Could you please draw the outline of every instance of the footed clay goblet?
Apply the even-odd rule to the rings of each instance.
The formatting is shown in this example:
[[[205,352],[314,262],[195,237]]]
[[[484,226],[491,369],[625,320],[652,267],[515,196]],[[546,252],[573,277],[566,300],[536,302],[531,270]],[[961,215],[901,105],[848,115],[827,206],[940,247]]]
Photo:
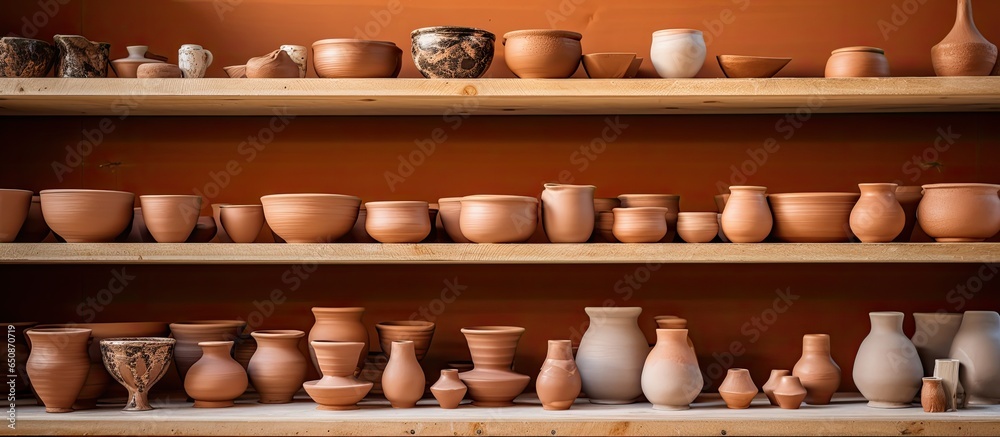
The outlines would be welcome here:
[[[172,338],[155,337],[107,338],[100,342],[101,352],[105,367],[115,380],[125,387],[129,393],[129,398],[123,411],[148,411],[153,409],[148,400],[148,390],[163,377],[170,365],[176,340]]]

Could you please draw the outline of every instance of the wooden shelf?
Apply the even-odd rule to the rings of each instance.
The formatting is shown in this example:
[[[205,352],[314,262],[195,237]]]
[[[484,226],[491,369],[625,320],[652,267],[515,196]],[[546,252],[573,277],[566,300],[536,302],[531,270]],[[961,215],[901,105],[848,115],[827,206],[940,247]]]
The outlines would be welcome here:
[[[121,79],[0,78],[0,115],[175,116],[270,116],[276,113],[295,115],[441,115],[465,113],[488,115],[597,114],[732,114],[790,113],[803,109],[823,113],[1000,111],[1000,77],[974,77],[952,78],[922,77],[846,79],[803,78],[747,79],[630,79],[608,80],[582,79],[549,80],[501,79],[444,80],[406,79]]]

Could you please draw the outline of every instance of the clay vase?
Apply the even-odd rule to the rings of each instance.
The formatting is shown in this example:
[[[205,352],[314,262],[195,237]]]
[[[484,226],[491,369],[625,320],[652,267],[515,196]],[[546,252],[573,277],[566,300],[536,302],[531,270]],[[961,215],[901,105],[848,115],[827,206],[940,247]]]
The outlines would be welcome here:
[[[773,391],[773,395],[779,407],[783,409],[799,409],[803,400],[807,395],[807,390],[801,383],[799,378],[795,376],[783,376]]]
[[[657,243],[664,239],[667,232],[667,225],[665,217],[668,209],[659,207],[631,207],[627,208],[616,208],[612,211],[614,216],[612,231],[616,239],[623,243]]]
[[[652,42],[650,52],[650,58],[659,76],[663,78],[694,78],[704,66],[707,55],[707,47],[702,31],[690,29],[666,29],[657,31],[652,34]]]
[[[213,217],[216,223],[217,231],[217,241],[223,243],[229,243],[233,242],[226,231],[221,221],[221,208],[231,204],[225,203],[216,203],[211,205],[213,213]]]
[[[719,231],[719,227],[717,217],[717,213],[711,212],[682,212],[678,214],[677,232],[681,239],[688,243],[708,243],[715,239]]]
[[[308,362],[299,349],[299,344],[305,336],[304,331],[292,330],[262,330],[251,333],[252,337],[256,340],[257,347],[251,358],[247,367],[247,372],[251,382],[260,396],[259,402],[265,404],[273,404],[290,403],[294,395],[301,387],[305,380],[308,367]]]
[[[92,42],[79,35],[53,35],[54,42],[59,51],[59,56],[56,76],[63,78],[102,78],[107,77],[111,44],[100,42]]]
[[[761,388],[771,405],[775,406],[779,406],[776,399],[774,397],[773,392],[780,382],[782,377],[787,376],[791,376],[791,371],[783,369],[772,369],[769,378]]]
[[[627,404],[635,402],[643,393],[642,381],[643,367],[650,349],[646,339],[639,327],[637,320],[642,311],[641,307],[620,307],[616,308],[594,307],[586,307],[585,310],[590,318],[590,323],[580,342],[576,357],[576,362],[581,374],[583,391],[587,393],[592,404]]]
[[[203,350],[202,357],[190,368],[184,381],[184,389],[188,396],[194,400],[194,408],[221,408],[234,406],[234,400],[245,392],[248,386],[248,378],[245,369],[232,358],[231,353],[234,343],[230,341],[210,341],[197,343]]]
[[[792,375],[798,377],[801,383],[807,391],[805,402],[812,405],[827,405],[840,386],[841,380],[841,369],[831,357],[830,335],[826,334],[808,334],[803,336],[803,350],[802,355],[792,370]]]
[[[923,371],[915,347],[903,333],[902,328],[904,314],[899,312],[870,312],[871,331],[862,343],[854,361],[853,379],[858,389],[868,401],[868,406],[876,408],[908,408],[920,388]]]
[[[108,372],[116,381],[128,390],[128,399],[123,411],[148,411],[153,409],[148,400],[149,391],[167,372],[172,361],[175,339],[160,337],[126,337],[101,340],[99,344],[103,363]]]
[[[136,72],[137,78],[143,79],[148,78],[183,78],[183,71],[177,65],[164,63],[151,63],[149,64],[143,64],[138,66]]]
[[[368,346],[363,342],[310,341],[310,347],[315,353],[322,376],[321,380],[307,381],[302,386],[312,399],[319,405],[318,410],[337,411],[358,409],[357,403],[363,399],[371,390],[373,383],[360,381],[354,376],[357,362],[363,358],[362,350]]]
[[[418,243],[425,239],[430,233],[432,224],[429,219],[429,202],[417,201],[388,201],[386,202],[368,202],[364,205],[367,212],[365,227],[368,234],[377,241],[384,243]]]
[[[41,190],[40,195],[43,217],[52,231],[69,243],[102,242],[111,242],[129,228],[133,218],[134,194],[128,192],[96,190],[59,189],[61,190]]]
[[[142,195],[140,199],[145,225],[156,241],[160,243],[184,243],[193,231],[199,217],[202,203],[202,196],[192,195]]]
[[[58,413],[73,412],[72,407],[87,378],[90,365],[87,350],[91,333],[91,329],[69,328],[38,328],[28,330],[26,334],[31,344],[31,350],[26,365],[26,370],[36,396],[43,402],[48,413]]]
[[[547,356],[536,379],[536,391],[544,410],[566,410],[571,407],[581,392],[582,380],[573,356],[572,344],[571,340],[549,340]]]
[[[959,313],[936,313],[914,313],[915,331],[911,339],[921,360],[924,376],[932,376],[935,365],[935,360],[949,358],[954,338],[962,324],[963,314]]]
[[[376,324],[376,331],[378,336],[381,349],[386,356],[390,358],[391,352],[391,346],[394,341],[413,341],[416,358],[420,362],[425,357],[430,345],[435,329],[435,324],[431,322],[421,321],[393,321],[391,322],[383,322]]]
[[[539,200],[533,197],[504,195],[475,195],[462,198],[460,225],[462,234],[471,241],[477,243],[522,243],[528,240],[536,231]]]
[[[449,238],[456,243],[468,243],[472,242],[462,234],[460,225],[461,209],[461,197],[452,197],[450,198],[443,198],[439,199],[439,213],[443,227]]]
[[[217,232],[217,228],[213,217],[209,216],[200,216],[197,221],[194,229],[186,241],[188,243],[206,243],[211,241],[215,236]]]
[[[542,215],[542,222],[547,237],[551,243],[583,243],[589,240],[594,231],[595,219],[595,212],[594,195],[596,187],[592,185],[573,185],[546,183],[541,195]]]
[[[986,40],[976,27],[974,22],[972,6],[972,0],[958,0],[958,6],[955,23],[950,33],[939,43],[932,48],[931,53],[933,68],[937,76],[988,76],[992,74],[998,55],[997,46]]]
[[[924,185],[924,194],[917,211],[918,223],[925,233],[939,242],[980,242],[997,234],[1000,230],[1000,198],[998,194],[1000,185],[988,184],[938,184]]]
[[[383,393],[393,408],[413,408],[423,395],[426,383],[424,374],[415,354],[413,341],[392,341],[392,351],[387,364],[383,372],[381,382]]]
[[[273,231],[288,243],[328,243],[333,242],[347,234],[353,227],[357,221],[361,198],[336,194],[275,194],[261,197],[266,221]]]
[[[167,59],[162,56],[156,55],[148,51],[148,46],[139,45],[137,46],[127,46],[128,57],[111,61],[111,66],[115,73],[120,78],[137,78],[137,70],[140,65],[151,63],[165,63]]]
[[[657,329],[657,342],[646,359],[641,374],[641,382],[642,392],[653,405],[653,409],[666,410],[686,410],[701,391],[705,382],[698,366],[697,358],[687,343],[687,329]]]
[[[766,187],[752,186],[730,186],[731,193],[722,215],[721,229],[732,243],[760,243],[770,234],[773,224],[773,218],[765,196]]]
[[[7,189],[0,189],[0,243],[9,243],[15,241],[25,222],[32,204],[33,192],[25,190]]]
[[[46,41],[28,38],[12,37],[1,37],[0,42],[0,77],[46,77],[56,61],[58,54],[58,50]]]
[[[894,195],[898,184],[890,183],[869,183],[865,184],[859,184],[861,195],[851,212],[850,221],[850,227],[855,236],[864,243],[884,243],[894,241],[904,229],[906,219],[905,213]]]
[[[924,411],[930,413],[947,412],[947,405],[945,392],[941,378],[933,377],[922,377],[921,400],[921,405]]]
[[[754,398],[758,394],[758,390],[750,375],[749,370],[741,368],[732,368],[727,371],[727,376],[719,387],[719,393],[729,409],[744,409],[749,408]]]
[[[227,235],[232,242],[237,243],[251,243],[255,242],[262,229],[265,222],[263,208],[261,205],[225,205],[220,207],[220,218]]]
[[[889,63],[884,50],[879,48],[862,46],[856,46],[834,50],[826,65],[825,77],[830,78],[886,77],[890,76]]]
[[[459,371],[455,369],[442,369],[440,378],[430,388],[430,390],[442,409],[454,409],[458,407],[466,394],[468,389],[466,385],[459,379]]]
[[[399,73],[401,68],[402,50],[392,42],[386,41],[373,41],[358,39],[336,38],[319,40],[313,43],[313,65],[318,76],[322,78],[385,78],[396,77]]]
[[[933,377],[942,379],[942,388],[944,392],[946,400],[946,411],[956,411],[960,406],[958,397],[960,391],[963,391],[960,385],[959,377],[960,361],[955,359],[936,359],[934,368]]]
[[[287,52],[279,49],[262,56],[252,58],[247,61],[245,75],[249,78],[299,78],[299,67]]]
[[[0,326],[7,328],[9,345],[13,346],[14,358],[14,386],[15,394],[20,395],[28,395],[32,393],[30,381],[26,371],[26,365],[29,355],[29,348],[26,341],[25,331],[38,324],[35,322],[15,322],[11,323],[0,323]],[[8,378],[12,377],[8,366]],[[12,340],[9,335],[13,335]]]
[[[189,370],[202,356],[203,349],[197,345],[201,342],[220,341],[227,341],[231,343],[238,339],[246,326],[246,322],[235,320],[208,320],[204,321],[178,322],[169,325],[172,336],[177,340],[174,353],[174,362],[183,383]]]
[[[178,66],[181,71],[184,78],[202,78],[205,76],[207,69],[214,61],[214,57],[211,51],[204,49],[201,45],[193,44],[183,44],[178,51]]]
[[[308,59],[308,48],[301,45],[281,45],[279,49],[287,53],[292,60],[297,66],[299,70],[299,78],[305,78],[307,73]]]
[[[40,196],[32,196],[31,203],[28,213],[15,241],[19,242],[36,243],[41,242],[47,238],[51,231],[45,221],[42,213]]]
[[[893,241],[896,242],[909,242],[913,233],[917,223],[916,212],[920,201],[922,197],[923,188],[920,186],[897,186],[895,193],[896,198],[904,212],[905,220],[903,230]]]
[[[1000,314],[994,311],[966,311],[960,328],[953,341],[950,353],[951,358],[959,360],[961,364],[960,381],[964,388],[970,404],[988,405],[1000,402]]]
[[[467,78],[478,78],[483,76],[491,65],[494,55],[495,34],[482,29],[451,26],[437,26],[417,29],[411,32],[412,49],[411,54],[418,71],[426,78],[442,78],[446,79]]]
[[[505,61],[509,69],[519,78],[567,78],[573,75],[580,65],[582,54],[581,33],[562,30],[538,29],[512,31],[505,34],[503,40]]]
[[[675,240],[678,219],[680,196],[673,194],[623,194],[618,197],[621,202],[621,207],[625,208],[644,207],[660,207],[667,208],[666,220],[667,226],[667,233],[661,240],[661,242],[671,242]]]
[[[513,400],[524,391],[530,380],[529,376],[516,373],[512,370],[512,366],[518,342],[526,328],[507,326],[480,326],[461,329],[468,343],[474,365],[473,370],[460,373],[459,377],[467,386],[474,406],[487,407],[499,407],[514,406]]]
[[[365,311],[364,307],[325,308],[321,307],[313,307],[312,311],[316,321],[308,333],[308,340],[310,344],[310,353],[315,369],[320,370],[315,350],[312,347],[312,342],[318,340],[348,342],[362,342],[364,346],[357,358],[356,368],[362,368],[369,349],[369,340],[368,331],[362,320]]]

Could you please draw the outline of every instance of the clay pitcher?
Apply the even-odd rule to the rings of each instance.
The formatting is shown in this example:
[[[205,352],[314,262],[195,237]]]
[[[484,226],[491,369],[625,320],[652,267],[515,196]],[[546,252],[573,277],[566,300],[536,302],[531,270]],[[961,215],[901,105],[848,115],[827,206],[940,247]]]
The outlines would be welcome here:
[[[31,343],[31,350],[26,366],[26,370],[36,396],[43,402],[48,413],[58,413],[73,412],[72,407],[86,380],[90,369],[90,360],[88,354],[88,344],[92,330],[76,328],[44,328],[27,330],[26,334]]]
[[[571,340],[548,340],[548,352],[536,381],[536,392],[545,410],[566,410],[570,408],[581,392],[582,380],[573,356]]]
[[[831,357],[830,335],[826,334],[808,334],[803,337],[803,354],[792,370],[792,375],[799,377],[801,383],[807,391],[805,402],[812,405],[828,405],[832,397],[839,387],[841,382],[841,369]]]
[[[963,320],[963,314],[959,313],[913,313],[916,329],[911,339],[920,357],[925,377],[933,375],[935,360],[949,357],[952,344]]]
[[[541,196],[542,208],[542,220],[545,232],[549,240],[553,243],[582,243],[587,241],[593,233],[595,221],[595,215],[594,196],[596,187],[592,185],[569,185],[550,183],[546,183]]]
[[[684,329],[657,329],[657,342],[645,361],[641,374],[642,392],[653,405],[653,409],[668,410],[686,410],[701,391],[704,381],[698,365],[697,358],[687,343],[688,330]]]
[[[981,405],[996,404],[1000,399],[1000,314],[993,311],[966,311],[960,328],[953,341],[950,352],[951,358],[959,360],[961,364],[959,375],[961,384],[968,397],[968,403]]]
[[[622,307],[616,308],[588,307],[584,309],[590,317],[590,324],[582,337],[576,357],[576,362],[581,374],[583,391],[588,394],[591,403],[600,404],[632,404],[644,392],[641,383],[644,363],[650,350],[646,339],[638,325],[637,319],[643,309],[639,307]]]
[[[392,341],[391,351],[388,362],[382,375],[381,382],[383,393],[393,408],[412,408],[416,406],[416,402],[421,399],[425,389],[426,381],[422,368],[417,360],[413,340]]]
[[[184,388],[189,397],[195,399],[194,408],[221,408],[234,406],[234,400],[245,392],[248,386],[248,379],[246,371],[230,354],[235,342],[229,341],[210,341],[198,343],[203,351],[202,357],[190,368],[184,380]]]
[[[308,340],[310,344],[310,353],[315,369],[320,370],[314,349],[311,343],[316,340],[351,342],[361,342],[365,344],[359,356],[357,367],[362,368],[370,346],[368,331],[362,321],[365,309],[361,307],[331,308],[313,307],[312,311],[316,320],[308,335]]]
[[[916,349],[910,340],[903,334],[902,327],[904,314],[899,312],[870,312],[871,331],[862,343],[856,357],[853,370],[853,378],[858,389],[868,401],[868,406],[876,408],[908,408],[920,388],[923,371]]]
[[[859,185],[862,194],[850,213],[850,227],[854,234],[864,243],[884,243],[893,241],[902,231],[906,222],[906,217],[902,207],[895,197],[897,184],[891,183],[868,183]]]
[[[103,78],[107,77],[111,44],[100,42],[92,42],[80,35],[55,35],[53,39],[59,51],[59,56],[56,77],[69,78]]]
[[[773,218],[765,196],[766,188],[757,186],[730,186],[731,193],[721,217],[722,231],[731,242],[738,243],[760,243],[770,234],[773,224]]]
[[[256,339],[257,347],[249,361],[247,372],[253,386],[260,395],[260,403],[271,404],[290,403],[294,395],[300,388],[306,377],[308,362],[299,349],[299,344],[305,336],[304,331],[292,330],[262,330],[251,333],[252,338]]]
[[[211,51],[205,49],[201,46],[196,44],[183,44],[178,51],[178,66],[182,72],[183,78],[203,78],[209,66],[213,63],[214,57]]]
[[[987,76],[991,74],[997,61],[998,51],[996,46],[985,39],[976,27],[973,19],[972,0],[958,0],[957,7],[956,21],[950,33],[938,44],[932,48],[932,61],[935,72],[938,76]]]

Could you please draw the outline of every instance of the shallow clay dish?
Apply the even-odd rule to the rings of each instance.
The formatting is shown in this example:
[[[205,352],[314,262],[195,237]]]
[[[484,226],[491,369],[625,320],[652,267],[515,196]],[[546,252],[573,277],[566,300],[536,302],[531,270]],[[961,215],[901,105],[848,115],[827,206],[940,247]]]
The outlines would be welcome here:
[[[440,26],[416,29],[411,34],[412,46],[411,55],[418,70],[425,78],[478,78],[483,76],[491,65],[494,55],[495,34],[485,30],[474,28],[450,26]]]
[[[477,243],[521,243],[527,241],[536,231],[539,200],[532,197],[504,195],[477,195],[464,197],[461,201],[460,224],[462,234],[471,241]]]
[[[353,196],[334,194],[276,194],[261,197],[265,218],[272,231],[288,243],[328,243],[333,242],[351,230],[357,220],[361,199]]]
[[[736,55],[718,55],[717,59],[723,72],[727,78],[770,78],[774,76],[788,64],[793,59],[789,58],[748,56]]]
[[[98,190],[72,189],[60,189],[56,190],[43,190],[40,194],[43,216],[51,230],[70,243],[83,242],[110,242],[128,229],[132,222],[135,195],[129,192]]]
[[[318,76],[322,78],[382,78],[397,77],[401,68],[401,62],[402,50],[392,42],[355,39],[338,38],[320,40],[313,43],[313,64]]]
[[[636,58],[636,53],[593,53],[591,54],[583,55],[582,60],[583,65],[586,72],[590,78],[621,78],[626,77],[631,68]],[[635,69],[637,72],[638,64]]]
[[[583,37],[580,33],[562,30],[540,29],[510,31],[504,35],[505,60],[508,67],[518,78],[567,78],[573,75],[579,66],[582,55],[582,47],[580,41]]]
[[[854,237],[849,225],[850,213],[860,197],[859,193],[786,193],[768,195],[774,221],[772,235],[781,241],[800,243],[819,243],[850,242]]]

